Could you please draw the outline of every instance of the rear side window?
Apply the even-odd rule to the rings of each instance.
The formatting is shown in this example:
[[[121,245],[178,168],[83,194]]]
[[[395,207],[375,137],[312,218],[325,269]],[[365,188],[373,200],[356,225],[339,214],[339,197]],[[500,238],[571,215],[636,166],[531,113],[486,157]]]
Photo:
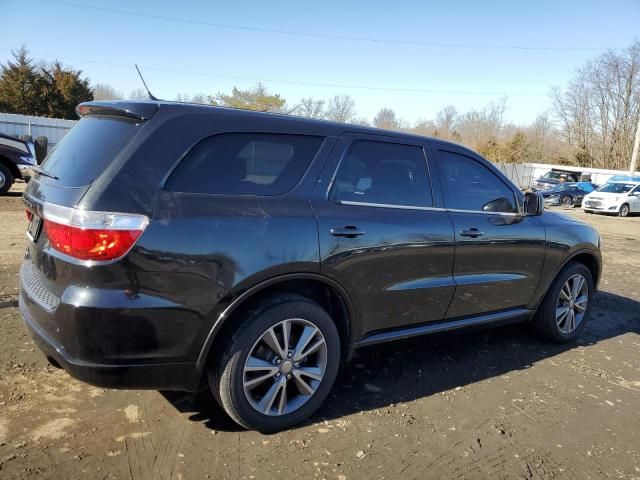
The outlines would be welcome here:
[[[196,193],[243,195],[276,195],[288,192],[300,181],[323,141],[322,137],[300,135],[253,133],[231,133],[213,136],[201,141],[188,153],[168,179],[166,189],[173,191]]]
[[[432,206],[432,195],[427,166],[427,160],[421,147],[373,141],[360,141],[353,142],[341,162],[333,182],[332,201],[367,203],[385,205],[424,207]]]
[[[88,116],[81,119],[63,138],[45,160],[42,167],[46,170],[59,178],[54,184],[69,187],[78,187],[90,184],[101,174],[141,127],[141,124],[131,120],[114,117]]]
[[[485,212],[517,213],[514,192],[498,177],[486,167],[479,162],[466,156],[450,152],[441,151],[441,159],[439,166],[444,194],[446,207],[450,209]]]

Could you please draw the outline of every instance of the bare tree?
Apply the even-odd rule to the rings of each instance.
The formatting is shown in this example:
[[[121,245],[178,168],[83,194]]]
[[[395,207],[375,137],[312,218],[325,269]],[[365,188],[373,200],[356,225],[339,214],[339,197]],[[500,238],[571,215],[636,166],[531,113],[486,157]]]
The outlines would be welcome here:
[[[330,100],[329,100],[326,114],[326,118],[334,121],[343,123],[352,121],[356,114],[355,109],[355,101],[348,95],[336,95]]]
[[[475,149],[479,150],[484,146],[498,143],[501,130],[504,126],[504,117],[507,107],[507,100],[505,96],[497,100],[492,102],[480,110],[474,109],[460,116],[457,123],[457,128],[464,142],[471,145]]]
[[[623,51],[611,50],[588,62],[578,70],[565,90],[557,87],[552,90],[554,111],[565,139],[577,149],[576,156],[577,163],[598,167],[618,169],[626,168],[631,155],[635,130],[640,114],[640,41],[636,42]]]
[[[310,118],[324,118],[324,107],[325,101],[323,100],[315,99],[312,97],[301,98],[299,106],[296,112],[299,115]]]
[[[121,99],[123,98],[122,92],[117,90],[109,85],[101,83],[99,83],[93,86],[94,94],[94,101],[101,101]]]
[[[363,126],[370,126],[370,124],[368,120],[366,118],[362,117],[355,117],[351,119],[349,123],[356,125]]]
[[[400,124],[399,120],[397,119],[396,114],[393,110],[385,107],[380,110],[376,115],[373,121],[373,125],[378,128],[386,129],[391,130],[395,130],[399,128]]]
[[[197,93],[192,96],[188,94],[178,94],[175,99],[175,101],[180,102],[187,103],[202,104],[206,105],[209,104],[209,98],[207,94],[201,93]]]
[[[457,119],[458,115],[457,109],[453,105],[449,105],[444,107],[444,108],[437,112],[435,121],[437,136],[447,139],[451,138],[454,131],[454,125]]]
[[[149,97],[147,91],[143,88],[137,88],[132,90],[131,90],[127,98],[131,100],[144,100],[149,99]]]

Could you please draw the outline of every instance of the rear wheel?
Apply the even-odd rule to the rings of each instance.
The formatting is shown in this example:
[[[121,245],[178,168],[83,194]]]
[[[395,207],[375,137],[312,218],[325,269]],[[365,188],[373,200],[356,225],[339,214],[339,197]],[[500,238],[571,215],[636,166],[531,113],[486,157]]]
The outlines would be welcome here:
[[[209,368],[209,385],[227,413],[241,426],[263,432],[272,432],[290,427],[306,419],[323,403],[333,384],[338,370],[340,355],[340,339],[334,323],[329,315],[317,304],[303,297],[288,294],[261,305],[249,312],[245,321],[240,324],[230,340],[228,347]]]
[[[594,293],[594,284],[592,275],[587,267],[579,263],[570,263],[560,272],[552,284],[539,308],[534,321],[534,326],[537,331],[548,338],[560,343],[565,343],[577,340],[590,316],[592,300]]]
[[[620,217],[625,217],[629,216],[630,213],[630,209],[629,205],[625,203],[620,207],[619,214]]]
[[[14,182],[14,178],[10,170],[4,165],[0,163],[0,194],[6,193],[10,189]]]

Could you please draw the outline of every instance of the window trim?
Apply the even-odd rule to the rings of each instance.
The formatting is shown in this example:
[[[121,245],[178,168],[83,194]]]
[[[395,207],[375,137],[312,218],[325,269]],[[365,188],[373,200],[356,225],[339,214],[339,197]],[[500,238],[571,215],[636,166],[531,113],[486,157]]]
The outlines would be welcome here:
[[[330,137],[328,135],[297,133],[274,131],[234,131],[223,131],[205,136],[194,142],[183,152],[171,166],[168,171],[161,180],[161,190],[169,193],[183,195],[200,195],[226,197],[238,197],[249,198],[254,197],[267,198],[283,196],[289,194],[300,186],[304,181],[327,141]],[[167,183],[175,171],[181,164],[191,151],[202,143],[214,137],[232,134],[239,134],[252,135],[256,134],[263,135],[280,135],[293,136],[312,137],[322,139],[315,153],[299,179],[289,190],[281,193],[269,195],[225,193],[189,192],[171,190],[167,188]]]
[[[352,205],[367,206],[381,208],[391,208],[411,210],[440,210],[439,207],[435,207],[435,201],[433,183],[427,153],[424,145],[403,142],[374,139],[363,137],[352,137],[341,153],[339,161],[334,170],[325,193],[325,199],[329,202],[336,205]],[[402,205],[384,204],[364,202],[335,200],[334,198],[333,189],[337,175],[346,156],[353,144],[358,141],[365,142],[382,143],[419,148],[422,152],[426,169],[427,180],[429,185],[432,206],[429,207],[413,205]]]

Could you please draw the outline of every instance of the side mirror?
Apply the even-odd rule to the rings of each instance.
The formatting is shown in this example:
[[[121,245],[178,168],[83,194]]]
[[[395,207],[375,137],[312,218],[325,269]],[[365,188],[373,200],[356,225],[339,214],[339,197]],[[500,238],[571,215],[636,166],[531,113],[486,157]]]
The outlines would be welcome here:
[[[524,201],[524,216],[538,216],[542,214],[544,210],[544,198],[541,194],[529,192],[525,194]]]

